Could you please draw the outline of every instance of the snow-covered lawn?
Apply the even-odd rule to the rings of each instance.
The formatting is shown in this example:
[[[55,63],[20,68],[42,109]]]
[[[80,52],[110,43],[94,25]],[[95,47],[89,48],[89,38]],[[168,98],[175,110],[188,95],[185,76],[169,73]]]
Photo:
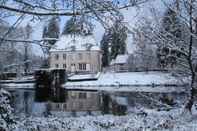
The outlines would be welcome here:
[[[34,85],[36,84],[32,83],[21,83],[23,84],[19,83],[11,83],[7,84],[2,84],[3,87],[7,89],[17,89],[15,88],[20,89],[34,89]]]
[[[180,109],[176,109],[168,112],[166,111],[145,111],[146,113],[141,112],[135,113],[137,112],[124,116],[115,116],[111,115],[97,116],[90,116],[74,118],[75,117],[69,118],[51,117],[47,118],[35,117],[31,117],[27,119],[23,120],[19,122],[14,127],[13,131],[157,131],[165,130],[168,131],[196,131],[197,129],[197,119],[195,118],[189,121],[186,119],[179,119],[180,113]]]
[[[69,82],[65,84],[65,86],[74,85],[117,85],[121,84],[128,85],[142,85],[157,84],[177,84],[179,81],[169,73],[155,72],[132,72],[116,73],[108,72],[106,73],[101,73],[99,79],[95,81],[87,81],[73,82]]]
[[[69,79],[73,80],[77,80],[79,81],[71,82],[69,81],[64,84],[63,87],[69,89],[75,89],[94,90],[115,91],[129,91],[133,92],[134,91],[139,92],[137,91],[146,92],[172,92],[177,91],[181,92],[185,91],[185,87],[186,87],[183,82],[179,79],[175,77],[173,77],[170,73],[158,72],[130,72],[116,73],[110,72],[104,73],[102,72],[95,75],[90,74],[82,75],[76,75],[69,77]],[[2,85],[7,88],[14,88],[29,89],[33,89],[35,84],[31,83],[8,83]],[[84,81],[80,81],[80,79],[89,79]],[[174,87],[174,85],[176,85],[179,87]],[[94,80],[88,80],[92,79]]]
[[[109,90],[120,91],[131,91],[160,92],[172,92],[177,90],[177,88],[170,87],[169,85],[183,85],[182,81],[174,77],[169,73],[155,72],[132,72],[116,73],[109,72],[105,73],[101,73],[98,79],[99,80],[87,81],[67,82],[62,86],[68,89],[79,89],[100,90],[104,90],[111,91]],[[180,88],[182,87],[178,87],[180,92],[185,90],[183,89],[186,87]]]

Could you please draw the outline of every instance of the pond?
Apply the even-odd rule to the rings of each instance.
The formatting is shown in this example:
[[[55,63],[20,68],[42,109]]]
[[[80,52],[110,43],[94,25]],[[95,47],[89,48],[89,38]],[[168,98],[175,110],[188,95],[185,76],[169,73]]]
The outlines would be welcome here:
[[[12,100],[12,105],[14,109],[15,114],[18,116],[22,115],[31,116],[29,115],[38,116],[46,116],[51,114],[60,115],[72,116],[91,115],[98,115],[108,113],[110,113],[109,108],[111,102],[112,105],[112,101],[110,101],[110,97],[107,95],[98,91],[66,91],[64,92],[64,96],[61,98],[65,98],[65,100],[61,100],[61,102],[54,102],[49,100],[44,102],[36,101],[36,94],[34,90],[30,90],[18,89],[16,90],[10,90],[13,99]],[[113,106],[118,106],[115,108],[122,108],[120,112],[125,113],[126,111],[127,98],[123,97],[118,98],[122,99],[123,103],[121,104],[122,103],[116,104],[113,100]]]
[[[51,98],[41,97],[39,96],[45,96],[44,92],[39,92],[39,93],[32,89],[13,89],[8,91],[10,91],[12,95],[12,105],[14,109],[14,112],[16,116],[47,116],[52,114],[59,116],[75,116],[94,115],[109,114],[120,115],[124,115],[130,112],[133,108],[138,109],[142,107],[163,109],[167,107],[176,107],[181,106],[184,102],[185,98],[187,97],[185,93],[159,93],[137,92],[108,92],[92,90],[61,90],[61,93],[53,94],[58,99],[51,100]]]

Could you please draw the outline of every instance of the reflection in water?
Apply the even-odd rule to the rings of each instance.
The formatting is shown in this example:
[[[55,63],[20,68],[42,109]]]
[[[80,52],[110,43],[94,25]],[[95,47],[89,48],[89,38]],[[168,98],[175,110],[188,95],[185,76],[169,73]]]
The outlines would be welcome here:
[[[34,94],[35,94],[33,90],[18,90],[16,91],[11,91],[12,95],[14,99],[13,100],[13,106],[15,110],[14,109],[15,114],[23,114],[28,115],[32,114],[33,108],[34,98]]]
[[[117,103],[114,103],[107,94],[97,91],[63,91],[65,92],[60,94],[65,96],[64,97],[60,97],[66,99],[60,101],[66,101],[64,102],[54,102],[50,101],[40,102],[34,101],[36,100],[35,96],[35,91],[33,90],[22,90],[18,89],[13,91],[12,90],[13,102],[13,106],[15,110],[15,114],[18,115],[23,115],[30,116],[28,115],[41,116],[46,116],[52,113],[58,115],[59,112],[62,117],[62,112],[65,112],[64,116],[65,115],[69,116],[88,115],[95,115],[103,113],[106,114],[111,112],[109,110],[115,107],[117,107],[118,109]]]
[[[50,102],[49,105],[51,110],[54,111],[96,111],[100,110],[100,103],[101,105],[99,98],[99,94],[98,92],[94,92],[86,91],[88,92],[80,91],[69,91],[64,93],[68,95],[67,96],[66,99],[64,103],[60,103]]]
[[[15,110],[15,114],[21,116],[19,115],[24,115],[28,116],[32,115],[37,116],[47,116],[53,114],[60,116],[71,116],[88,115],[92,115],[105,114],[112,113],[116,115],[125,115],[131,107],[138,107],[138,105],[150,108],[160,107],[162,106],[161,102],[168,105],[173,106],[181,105],[186,99],[186,94],[172,93],[173,94],[157,93],[148,93],[130,92],[114,93],[95,91],[83,91],[75,90],[64,91],[59,94],[64,95],[55,97],[57,98],[61,98],[60,101],[51,101],[50,99],[46,100],[41,100],[42,102],[36,102],[36,94],[34,90],[28,90],[16,89],[11,91],[13,98],[13,106]],[[160,102],[159,105],[156,101]]]

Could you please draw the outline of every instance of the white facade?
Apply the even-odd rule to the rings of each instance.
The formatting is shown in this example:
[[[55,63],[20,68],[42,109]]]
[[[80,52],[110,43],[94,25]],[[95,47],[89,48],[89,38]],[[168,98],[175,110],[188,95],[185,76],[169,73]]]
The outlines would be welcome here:
[[[65,35],[61,37],[59,41],[57,41],[53,49],[50,50],[50,68],[62,68],[66,69],[67,72],[74,73],[80,73],[84,72],[89,73],[96,73],[101,71],[101,60],[102,54],[99,47],[93,37],[94,36],[83,36],[79,35],[73,36],[69,35]]]

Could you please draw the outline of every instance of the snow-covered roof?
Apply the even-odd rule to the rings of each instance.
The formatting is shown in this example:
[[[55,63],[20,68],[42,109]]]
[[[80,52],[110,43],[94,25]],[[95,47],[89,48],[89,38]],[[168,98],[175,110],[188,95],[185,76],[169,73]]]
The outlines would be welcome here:
[[[100,74],[100,72],[96,74],[76,74],[68,78],[68,80],[73,81],[87,80],[97,80]]]
[[[114,61],[113,59],[111,63],[112,65],[115,64],[123,64],[127,63],[129,55],[127,54],[123,54],[125,55],[117,55],[116,59]]]
[[[77,35],[62,35],[59,40],[55,43],[54,47],[50,50],[51,52],[56,51],[71,51],[75,50],[78,51],[91,50],[95,50],[99,51],[100,50],[99,46],[96,41],[93,35],[89,35],[85,36],[79,35],[75,34]]]

